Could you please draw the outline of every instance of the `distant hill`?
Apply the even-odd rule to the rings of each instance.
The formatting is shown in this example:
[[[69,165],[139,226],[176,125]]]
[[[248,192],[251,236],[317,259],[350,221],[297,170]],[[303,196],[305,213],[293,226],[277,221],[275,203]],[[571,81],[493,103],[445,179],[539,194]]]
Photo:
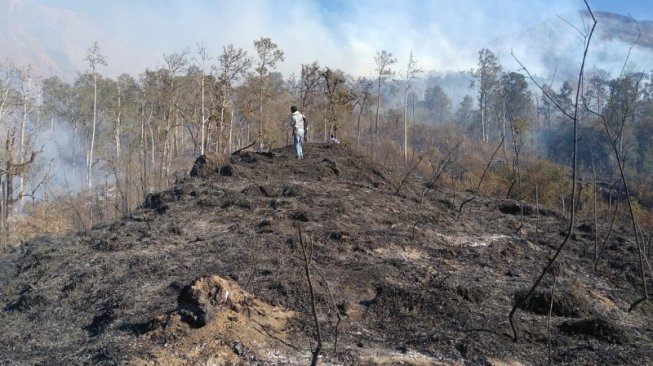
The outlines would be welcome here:
[[[653,50],[653,21],[643,20],[645,21],[638,21],[636,26],[634,20],[630,17],[608,12],[596,12],[595,15],[599,24],[598,28],[601,39],[610,40],[616,39],[632,45],[637,40],[637,46]],[[637,39],[639,33],[639,41]]]
[[[503,65],[512,70],[522,69],[513,58],[512,53],[534,74],[540,77],[549,79],[555,72],[555,82],[576,79],[582,56],[584,38],[590,33],[590,23],[587,13],[580,11],[576,13],[561,15],[557,18],[553,18],[517,33],[500,37],[490,49],[497,53]],[[597,12],[595,16],[597,20],[597,26],[590,46],[586,64],[586,70],[599,69],[606,70],[612,77],[616,77],[621,71],[629,51],[637,36],[637,25],[641,31],[641,38],[636,47],[633,48],[629,58],[630,65],[637,69],[651,68],[650,61],[653,57],[653,22],[647,21],[635,22],[629,17],[606,12]]]
[[[107,75],[116,76],[122,73],[136,74],[144,71],[146,62],[153,64],[162,57],[135,46],[102,29],[88,19],[73,12],[43,5],[36,1],[28,0],[15,1],[11,0],[0,0],[0,59],[2,63],[8,61],[19,67],[25,67],[29,64],[36,73],[45,76],[74,77],[76,73],[84,71],[89,67],[84,60],[87,50],[95,40],[99,43],[102,53],[107,56],[108,65],[100,70]]]

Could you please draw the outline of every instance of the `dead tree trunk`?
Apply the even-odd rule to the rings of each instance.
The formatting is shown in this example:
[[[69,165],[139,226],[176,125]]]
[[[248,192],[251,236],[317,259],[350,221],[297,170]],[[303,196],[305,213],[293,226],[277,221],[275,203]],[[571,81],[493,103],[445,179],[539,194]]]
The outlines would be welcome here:
[[[9,128],[7,133],[6,144],[6,163],[4,171],[1,172],[5,175],[2,199],[2,216],[3,244],[6,245],[8,241],[8,233],[9,229],[8,222],[9,211],[11,211],[15,202],[21,199],[24,194],[20,191],[18,196],[14,198],[14,192],[13,188],[14,184],[14,177],[23,175],[27,168],[34,160],[36,153],[32,152],[29,160],[21,162],[14,162],[14,156],[15,128]]]

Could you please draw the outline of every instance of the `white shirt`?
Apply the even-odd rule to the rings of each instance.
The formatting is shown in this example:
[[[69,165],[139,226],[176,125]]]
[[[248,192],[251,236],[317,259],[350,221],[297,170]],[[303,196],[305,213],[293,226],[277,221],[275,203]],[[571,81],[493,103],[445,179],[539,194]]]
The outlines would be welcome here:
[[[304,117],[298,110],[291,115],[290,126],[299,130],[303,130],[305,129],[304,122]]]

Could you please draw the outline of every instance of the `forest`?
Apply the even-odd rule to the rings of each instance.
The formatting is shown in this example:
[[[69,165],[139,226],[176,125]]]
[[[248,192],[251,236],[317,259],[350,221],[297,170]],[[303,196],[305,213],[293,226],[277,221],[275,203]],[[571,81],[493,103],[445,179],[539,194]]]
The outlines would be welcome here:
[[[404,60],[384,49],[368,62],[375,75],[360,78],[315,62],[303,65],[295,74],[283,75],[275,70],[284,60],[284,52],[270,37],[254,40],[254,55],[235,45],[225,45],[219,55],[210,55],[202,45],[163,55],[162,68],[145,70],[138,76],[123,74],[115,78],[103,75],[103,69],[111,60],[97,42],[88,46],[85,68],[72,80],[35,74],[28,65],[0,64],[0,119],[2,192],[2,245],[12,245],[36,235],[86,229],[104,219],[119,217],[142,205],[147,195],[165,188],[187,174],[195,157],[208,154],[225,155],[251,144],[259,151],[290,145],[289,113],[294,104],[308,117],[308,142],[325,142],[331,134],[378,162],[407,173],[418,172],[434,184],[456,190],[523,200],[566,212],[573,201],[579,214],[609,223],[616,217],[627,217],[630,205],[643,236],[653,225],[653,72],[626,63],[619,76],[600,69],[587,68],[580,81],[532,78],[527,70],[507,71],[490,49],[479,50],[477,67],[457,75],[437,75],[426,73],[412,53]],[[577,113],[578,200],[570,199],[574,130],[571,115]],[[464,82],[468,94],[455,102],[440,83],[446,79]]]

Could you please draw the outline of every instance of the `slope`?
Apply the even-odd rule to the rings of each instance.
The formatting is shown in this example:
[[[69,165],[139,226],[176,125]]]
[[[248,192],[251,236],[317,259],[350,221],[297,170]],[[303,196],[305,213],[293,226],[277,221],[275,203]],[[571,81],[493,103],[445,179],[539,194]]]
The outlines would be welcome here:
[[[424,180],[411,174],[396,194],[403,174],[387,170],[345,146],[308,145],[305,161],[294,160],[290,147],[266,153],[243,152],[228,159],[198,158],[190,175],[169,190],[148,196],[143,207],[120,219],[101,223],[85,233],[36,239],[0,256],[0,333],[0,365],[40,364],[239,365],[309,364],[315,331],[299,242],[298,224],[313,247],[312,277],[324,345],[320,364],[347,365],[497,365],[544,364],[547,360],[547,316],[551,309],[552,358],[556,364],[652,364],[653,328],[651,303],[645,303],[629,314],[626,309],[640,294],[635,253],[625,240],[626,230],[620,227],[606,247],[600,270],[594,274],[588,252],[594,230],[590,225],[582,224],[562,259],[544,285],[517,315],[521,338],[513,343],[506,317],[514,300],[524,293],[562,237],[562,216],[552,211],[526,206],[522,223],[517,202],[480,197],[467,205],[462,215],[452,208],[451,201],[461,202],[461,193],[424,185]]]

